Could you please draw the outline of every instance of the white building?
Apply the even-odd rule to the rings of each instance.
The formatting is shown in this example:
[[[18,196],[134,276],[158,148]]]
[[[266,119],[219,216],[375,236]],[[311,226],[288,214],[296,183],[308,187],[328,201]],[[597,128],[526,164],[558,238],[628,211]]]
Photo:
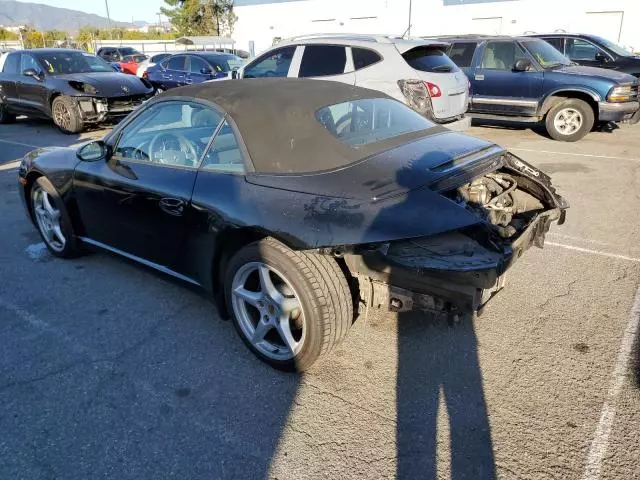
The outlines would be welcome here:
[[[238,18],[233,34],[238,48],[249,50],[252,41],[256,54],[271,46],[275,39],[310,33],[376,33],[402,35],[411,25],[410,34],[416,36],[474,33],[517,35],[529,32],[546,33],[560,31],[598,34],[640,52],[640,0],[393,0],[235,0],[235,13]]]

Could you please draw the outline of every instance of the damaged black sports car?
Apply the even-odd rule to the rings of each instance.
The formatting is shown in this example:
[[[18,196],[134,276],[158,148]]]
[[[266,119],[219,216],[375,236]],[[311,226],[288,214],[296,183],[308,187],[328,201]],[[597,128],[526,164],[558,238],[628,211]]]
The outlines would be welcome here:
[[[568,204],[556,193],[547,175],[494,144],[447,130],[380,92],[333,82],[298,79],[256,79],[185,86],[147,102],[103,139],[77,148],[40,149],[25,156],[19,171],[24,203],[49,250],[58,257],[73,257],[87,247],[111,251],[205,289],[213,295],[222,314],[230,316],[243,341],[261,359],[279,369],[303,371],[345,337],[359,305],[396,310],[420,309],[455,314],[477,310],[502,286],[506,270],[532,245],[542,247],[551,222],[563,223]]]
[[[13,52],[6,56],[0,74],[0,124],[14,121],[17,115],[50,118],[64,133],[78,133],[88,125],[108,121],[119,120],[130,113],[154,94],[154,89],[147,80],[114,72],[113,67],[98,57],[78,50],[62,49],[33,49]]]

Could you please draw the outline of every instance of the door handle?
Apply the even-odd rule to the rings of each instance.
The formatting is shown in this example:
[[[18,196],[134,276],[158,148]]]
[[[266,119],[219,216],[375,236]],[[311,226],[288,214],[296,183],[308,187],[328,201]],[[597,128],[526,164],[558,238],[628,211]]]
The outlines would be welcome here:
[[[193,81],[191,77],[187,77],[185,80],[185,83],[188,84],[192,84],[193,82]]]
[[[166,213],[173,216],[182,216],[184,213],[184,201],[175,198],[165,197],[160,200],[159,205],[160,209]]]

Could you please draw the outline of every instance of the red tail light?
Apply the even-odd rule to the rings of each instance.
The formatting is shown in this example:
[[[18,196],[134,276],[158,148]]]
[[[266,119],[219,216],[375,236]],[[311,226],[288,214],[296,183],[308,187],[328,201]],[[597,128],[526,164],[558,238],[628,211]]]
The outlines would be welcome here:
[[[148,79],[148,72],[145,70],[142,75],[142,78],[147,79]]]
[[[429,82],[424,82],[428,92],[431,98],[437,98],[442,96],[442,92],[439,86]]]

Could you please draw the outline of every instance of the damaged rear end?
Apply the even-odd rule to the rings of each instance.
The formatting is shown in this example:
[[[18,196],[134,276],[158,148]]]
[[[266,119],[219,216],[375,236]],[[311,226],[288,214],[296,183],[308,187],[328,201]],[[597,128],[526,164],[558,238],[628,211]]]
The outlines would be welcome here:
[[[436,192],[476,217],[478,222],[472,225],[431,235],[360,246],[344,255],[345,263],[357,279],[362,300],[369,305],[394,311],[406,311],[416,309],[454,314],[478,311],[505,285],[505,272],[532,246],[543,248],[546,234],[553,223],[563,224],[568,203],[556,193],[547,175],[510,153],[494,150],[448,160],[429,169],[436,177],[430,184],[422,187]]]

